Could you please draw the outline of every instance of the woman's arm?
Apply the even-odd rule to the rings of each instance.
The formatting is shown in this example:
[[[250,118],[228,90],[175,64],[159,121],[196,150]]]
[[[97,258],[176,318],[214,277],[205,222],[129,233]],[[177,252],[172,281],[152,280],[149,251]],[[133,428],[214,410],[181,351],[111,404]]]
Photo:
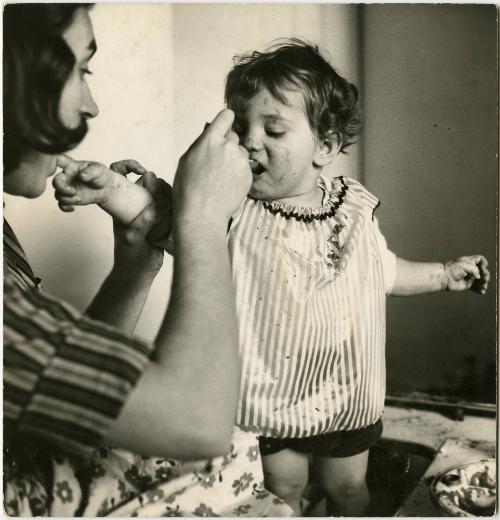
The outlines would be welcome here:
[[[108,442],[145,453],[182,458],[194,458],[222,454],[228,449],[234,422],[239,389],[238,336],[232,280],[227,245],[227,222],[249,190],[251,177],[246,151],[241,149],[232,135],[228,136],[234,115],[229,111],[223,111],[181,159],[174,183],[174,230],[176,250],[171,300],[157,339],[155,359],[146,369],[111,429]]]
[[[112,165],[116,172],[122,175],[132,172],[141,173],[143,187],[139,190],[150,194],[150,199],[160,201],[155,205],[149,206],[138,215],[133,221],[126,225],[114,219],[114,232],[115,242],[113,267],[86,312],[88,316],[114,326],[125,332],[132,333],[142,312],[152,284],[163,263],[163,249],[154,246],[147,240],[147,235],[155,225],[161,224],[161,233],[168,236],[171,229],[171,188],[161,179],[157,179],[153,172],[148,172],[135,161],[121,161]],[[129,181],[125,181],[128,185],[133,186]]]

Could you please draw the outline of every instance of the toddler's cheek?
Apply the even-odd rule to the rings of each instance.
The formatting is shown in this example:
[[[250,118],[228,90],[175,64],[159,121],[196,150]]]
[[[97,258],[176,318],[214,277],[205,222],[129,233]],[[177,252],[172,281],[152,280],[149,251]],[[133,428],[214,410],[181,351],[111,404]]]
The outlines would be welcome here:
[[[290,170],[292,165],[291,154],[290,150],[286,147],[282,146],[277,146],[272,149],[270,154],[270,158],[273,165],[282,169],[286,170]]]

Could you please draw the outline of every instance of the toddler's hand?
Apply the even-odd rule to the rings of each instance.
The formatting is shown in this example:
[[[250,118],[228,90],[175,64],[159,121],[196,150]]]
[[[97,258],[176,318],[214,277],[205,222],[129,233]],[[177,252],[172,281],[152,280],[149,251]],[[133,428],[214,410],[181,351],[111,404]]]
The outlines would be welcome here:
[[[57,165],[63,170],[54,177],[53,184],[55,190],[55,196],[61,209],[66,212],[73,211],[75,205],[101,204],[106,203],[110,195],[114,173],[102,164],[94,161],[76,161],[65,155],[59,155],[57,158]]]
[[[447,262],[444,266],[444,271],[443,288],[452,291],[461,291],[470,289],[483,295],[487,290],[490,274],[487,268],[488,263],[485,257],[480,255],[474,255],[461,257],[455,260]]]

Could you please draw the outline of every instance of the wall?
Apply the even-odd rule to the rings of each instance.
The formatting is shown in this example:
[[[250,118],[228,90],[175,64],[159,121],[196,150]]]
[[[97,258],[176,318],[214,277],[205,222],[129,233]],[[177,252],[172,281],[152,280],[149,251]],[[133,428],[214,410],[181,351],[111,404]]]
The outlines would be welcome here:
[[[363,7],[364,49],[365,160],[363,169],[365,183],[382,201],[378,216],[391,248],[401,257],[421,261],[445,261],[462,255],[481,253],[488,257],[493,278],[487,295],[465,294],[439,294],[407,298],[391,298],[388,309],[388,365],[389,391],[412,389],[452,392],[474,399],[495,399],[496,287],[496,232],[498,193],[497,71],[496,6],[438,5],[371,5]]]
[[[92,159],[107,163],[124,158],[135,158],[171,183],[178,158],[223,104],[223,81],[232,63],[233,54],[264,47],[274,38],[295,36],[316,41],[341,72],[356,83],[360,79],[358,53],[358,7],[345,5],[295,4],[256,5],[206,4],[98,4],[90,11],[99,49],[92,62],[90,82],[101,114],[90,123],[91,130],[83,143],[70,154],[77,159]],[[59,212],[50,187],[40,199],[29,201],[5,197],[5,214],[18,234],[36,271],[44,280],[45,288],[84,310],[112,263],[112,236],[110,219],[96,207],[78,208],[72,215]],[[137,330],[140,335],[150,338],[154,336],[168,300],[172,261],[166,259],[164,268],[156,281]],[[360,147],[348,156],[338,159],[328,173],[359,175]]]

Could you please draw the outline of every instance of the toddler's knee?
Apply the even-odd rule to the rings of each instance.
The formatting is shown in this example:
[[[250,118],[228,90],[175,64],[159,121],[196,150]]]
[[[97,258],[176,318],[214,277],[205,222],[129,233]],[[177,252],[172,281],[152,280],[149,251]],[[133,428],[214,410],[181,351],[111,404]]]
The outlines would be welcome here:
[[[327,496],[332,499],[343,500],[347,500],[362,496],[364,496],[367,492],[366,480],[363,478],[361,479],[339,479],[324,481],[320,481],[319,484]]]
[[[283,481],[279,482],[273,481],[270,482],[266,481],[264,486],[272,493],[283,499],[291,497],[300,497],[305,488],[306,483],[299,481]]]

